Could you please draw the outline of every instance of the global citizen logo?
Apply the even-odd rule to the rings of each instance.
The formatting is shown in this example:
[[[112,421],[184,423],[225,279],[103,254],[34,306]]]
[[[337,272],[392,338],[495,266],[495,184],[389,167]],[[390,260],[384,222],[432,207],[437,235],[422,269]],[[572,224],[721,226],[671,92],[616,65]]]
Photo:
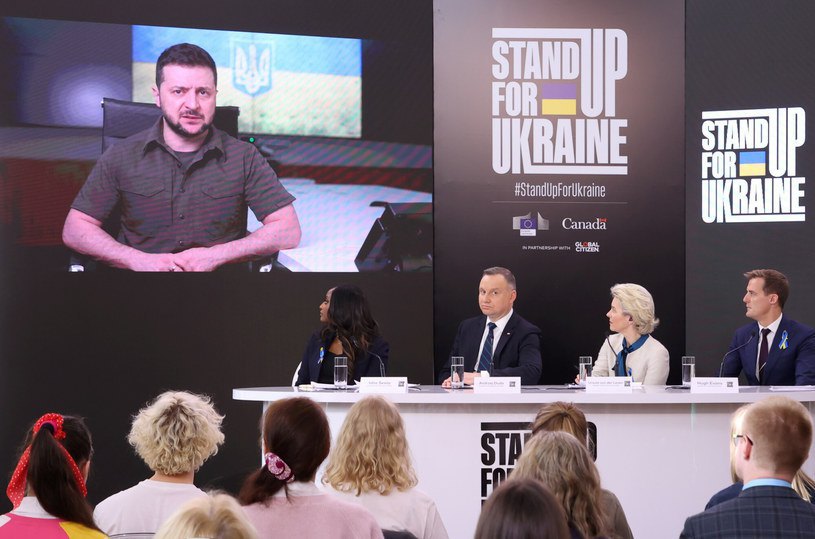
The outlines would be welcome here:
[[[732,223],[805,221],[804,190],[806,178],[797,174],[797,151],[805,143],[805,111],[802,107],[776,108],[703,112],[701,165],[702,191],[702,218],[705,223]]]
[[[586,253],[600,253],[600,247],[599,242],[575,242],[575,252]]]
[[[493,28],[491,100],[492,108],[492,166],[495,173],[627,175],[626,135],[627,119],[617,117],[616,105],[617,83],[626,76],[628,67],[627,34],[619,29],[497,28]]]

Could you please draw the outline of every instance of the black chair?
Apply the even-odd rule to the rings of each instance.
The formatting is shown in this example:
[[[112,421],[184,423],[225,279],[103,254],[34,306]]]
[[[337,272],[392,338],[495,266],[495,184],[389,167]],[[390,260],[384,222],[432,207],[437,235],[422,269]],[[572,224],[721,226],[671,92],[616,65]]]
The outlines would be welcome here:
[[[103,98],[101,105],[103,109],[102,152],[118,141],[151,127],[161,115],[161,109],[154,104],[125,101],[111,98]],[[238,139],[238,120],[240,112],[239,107],[231,106],[217,106],[213,120],[213,126]],[[98,266],[94,259],[71,251],[69,262],[69,271],[76,272],[96,270]],[[119,233],[120,216],[117,210],[103,223],[102,228],[110,235],[115,238]],[[270,271],[275,258],[265,257],[259,260],[248,263],[249,271]]]
[[[161,110],[154,104],[125,101],[109,98],[103,98],[102,102],[103,114],[103,137],[102,148],[103,152],[111,145],[117,141],[128,137],[152,126],[161,115]],[[239,107],[231,106],[218,106],[213,121],[214,126],[238,139],[238,119],[240,112]]]

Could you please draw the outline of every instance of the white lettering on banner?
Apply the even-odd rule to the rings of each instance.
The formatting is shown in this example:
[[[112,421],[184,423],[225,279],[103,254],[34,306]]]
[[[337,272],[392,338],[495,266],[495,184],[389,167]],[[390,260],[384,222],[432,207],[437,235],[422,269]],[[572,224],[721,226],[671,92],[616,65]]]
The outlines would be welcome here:
[[[806,142],[805,110],[800,107],[702,112],[701,143],[702,218],[705,223],[795,222],[806,221],[806,209],[804,203],[806,178],[797,173],[797,151]]]
[[[627,119],[616,117],[616,83],[623,79],[628,71],[627,34],[621,29],[575,29],[493,28],[491,110],[492,116],[493,170],[499,174],[578,174],[627,175],[628,158],[625,152]]]

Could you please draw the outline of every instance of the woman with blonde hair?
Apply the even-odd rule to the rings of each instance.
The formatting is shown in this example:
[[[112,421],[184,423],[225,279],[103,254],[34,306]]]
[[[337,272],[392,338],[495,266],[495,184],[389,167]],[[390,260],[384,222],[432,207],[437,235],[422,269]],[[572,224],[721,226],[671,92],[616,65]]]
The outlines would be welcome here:
[[[211,492],[208,496],[191,500],[186,503],[165,522],[155,535],[155,539],[182,539],[197,538],[220,539],[258,539],[257,532],[248,520],[238,502],[228,494],[216,492]]]
[[[543,431],[559,431],[566,432],[572,435],[588,449],[594,459],[594,454],[590,448],[592,443],[588,436],[588,423],[583,412],[570,403],[557,401],[543,405],[538,412],[535,419],[530,427],[533,435]],[[607,518],[610,529],[611,536],[618,539],[634,539],[624,511],[616,495],[605,489],[601,489],[599,504]]]
[[[735,463],[735,453],[736,447],[735,443],[729,443],[730,455],[730,472],[733,483],[712,496],[705,508],[705,511],[719,504],[739,496],[743,488],[743,483],[736,470]],[[792,487],[803,500],[815,504],[815,480],[806,474],[803,469],[799,469],[795,475],[792,482]],[[742,433],[742,426],[744,415],[750,404],[746,404],[737,409],[731,417],[730,434],[731,442],[738,435]]]
[[[609,532],[604,512],[600,503],[601,493],[599,474],[585,446],[573,436],[565,432],[554,432],[542,431],[530,438],[527,442],[520,458],[509,480],[524,479],[535,479],[544,483],[559,501],[565,513],[570,528],[578,532],[586,539],[607,536]]]
[[[666,348],[651,335],[660,322],[655,316],[655,308],[652,296],[644,287],[632,283],[614,284],[611,290],[612,299],[610,310],[606,313],[609,323],[609,328],[614,334],[607,337],[600,350],[592,372],[592,376],[631,376],[635,382],[651,385],[665,385],[669,371],[669,354]]]
[[[322,481],[331,487],[341,499],[361,505],[373,514],[382,529],[389,530],[408,531],[420,539],[446,539],[448,536],[435,504],[431,498],[416,488],[417,479],[411,463],[403,421],[395,404],[379,396],[370,396],[360,400],[351,407],[341,429]]]
[[[182,505],[191,499],[207,495],[194,484],[194,475],[207,459],[216,454],[224,439],[221,427],[224,416],[218,413],[209,397],[184,391],[168,391],[159,395],[134,417],[128,439],[135,451],[153,473],[151,477],[105,499],[96,506],[94,517],[100,528],[110,535],[130,533],[154,533]]]

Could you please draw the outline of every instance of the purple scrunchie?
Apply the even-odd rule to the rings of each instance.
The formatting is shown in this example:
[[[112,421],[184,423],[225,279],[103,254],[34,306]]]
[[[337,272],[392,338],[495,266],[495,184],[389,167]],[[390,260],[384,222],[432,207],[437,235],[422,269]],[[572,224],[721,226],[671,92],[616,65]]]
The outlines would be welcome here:
[[[294,481],[294,474],[288,465],[278,456],[272,452],[268,452],[264,456],[266,467],[277,479],[286,483],[290,483]]]

